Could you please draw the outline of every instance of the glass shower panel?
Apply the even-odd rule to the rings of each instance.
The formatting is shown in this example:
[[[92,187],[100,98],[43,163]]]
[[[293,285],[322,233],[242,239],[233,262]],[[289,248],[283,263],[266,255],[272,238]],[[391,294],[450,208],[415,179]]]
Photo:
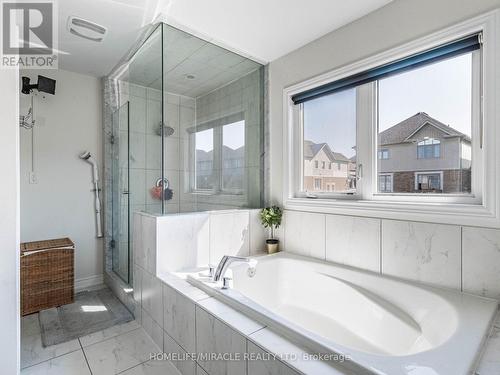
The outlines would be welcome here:
[[[129,129],[129,103],[127,102],[114,112],[112,119],[113,124],[112,151],[112,217],[112,239],[111,243],[112,255],[112,267],[114,272],[120,276],[125,282],[129,283],[130,268],[130,219],[129,210],[130,206],[129,201]]]
[[[264,69],[261,64],[168,25],[163,24],[163,90],[166,96],[164,115],[167,127],[172,128],[172,134],[164,139],[164,175],[169,181],[173,189],[173,198],[167,202],[165,214],[171,213],[238,208],[257,208],[262,206],[263,159],[263,93]]]
[[[163,117],[162,66],[162,28],[158,26],[135,54],[129,65],[128,72],[130,111],[130,167],[132,212],[141,211],[160,215],[163,211],[163,194],[162,155],[164,135]]]
[[[113,115],[114,132],[113,137],[112,208],[112,269],[127,283],[131,282],[130,263],[133,239],[130,227],[132,213],[140,211],[155,214],[164,214],[238,208],[260,208],[263,201],[263,155],[264,67],[256,62],[165,24],[159,24],[125,64],[120,67],[121,73],[116,80],[116,94],[111,100],[118,109]]]

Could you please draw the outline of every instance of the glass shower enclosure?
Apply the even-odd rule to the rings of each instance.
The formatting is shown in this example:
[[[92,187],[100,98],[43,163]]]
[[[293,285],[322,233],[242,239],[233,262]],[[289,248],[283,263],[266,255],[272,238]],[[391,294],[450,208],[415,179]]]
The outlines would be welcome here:
[[[117,68],[108,81],[108,88],[105,92],[105,101],[110,104],[111,126],[106,138],[107,155],[111,158],[108,182],[111,199],[108,206],[111,230],[107,231],[109,268],[126,283],[131,283],[131,264],[133,237],[133,213],[140,211],[155,215],[163,215],[212,210],[261,207],[263,196],[264,67],[256,62],[178,29],[162,23],[157,26],[124,64]]]

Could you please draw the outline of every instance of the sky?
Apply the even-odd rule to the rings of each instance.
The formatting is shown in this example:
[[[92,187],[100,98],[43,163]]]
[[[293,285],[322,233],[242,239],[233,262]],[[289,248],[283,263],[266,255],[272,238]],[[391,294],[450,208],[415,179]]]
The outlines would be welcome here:
[[[471,133],[471,54],[466,54],[461,56],[386,78],[379,81],[379,130],[382,131],[419,112],[425,112],[432,117],[468,135]],[[350,89],[304,103],[304,139],[318,143],[327,142],[334,152],[340,152],[349,157],[354,155],[356,120],[356,98],[355,89]]]
[[[229,124],[223,126],[223,144],[231,149],[235,150],[245,145],[245,122],[246,121],[242,120],[237,122]],[[208,129],[196,133],[196,149],[203,150],[207,152],[213,150],[213,129]]]

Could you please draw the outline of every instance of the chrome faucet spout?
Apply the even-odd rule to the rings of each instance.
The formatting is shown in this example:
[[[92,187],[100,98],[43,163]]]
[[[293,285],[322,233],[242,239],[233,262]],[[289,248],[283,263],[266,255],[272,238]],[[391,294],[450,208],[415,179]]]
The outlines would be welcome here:
[[[213,282],[217,282],[224,277],[225,273],[231,264],[237,262],[248,263],[251,268],[255,268],[256,260],[250,258],[244,257],[234,256],[224,255],[218,265],[213,278]]]

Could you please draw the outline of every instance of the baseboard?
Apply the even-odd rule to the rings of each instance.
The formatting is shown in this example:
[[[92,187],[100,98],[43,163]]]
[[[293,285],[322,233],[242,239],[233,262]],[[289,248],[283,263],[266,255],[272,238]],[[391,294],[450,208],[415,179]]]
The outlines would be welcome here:
[[[75,292],[78,292],[94,286],[103,284],[104,282],[104,278],[102,274],[100,275],[96,275],[83,278],[82,278],[75,280]]]

